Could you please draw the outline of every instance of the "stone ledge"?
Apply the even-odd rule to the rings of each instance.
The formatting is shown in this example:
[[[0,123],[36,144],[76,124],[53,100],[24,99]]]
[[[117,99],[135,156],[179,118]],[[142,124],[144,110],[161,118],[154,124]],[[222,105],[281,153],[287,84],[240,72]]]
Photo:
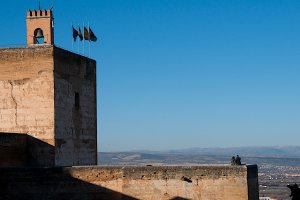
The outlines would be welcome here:
[[[156,199],[167,200],[171,199],[226,200],[258,200],[257,165],[244,165],[240,166],[218,165],[201,165],[197,166],[98,166],[55,167],[35,168],[27,168],[23,167],[15,168],[0,168],[0,188],[4,189],[0,192],[0,197],[13,197],[11,199],[53,199],[57,200],[74,199],[80,199],[93,200],[102,199],[119,200]],[[250,179],[248,173],[253,173]]]

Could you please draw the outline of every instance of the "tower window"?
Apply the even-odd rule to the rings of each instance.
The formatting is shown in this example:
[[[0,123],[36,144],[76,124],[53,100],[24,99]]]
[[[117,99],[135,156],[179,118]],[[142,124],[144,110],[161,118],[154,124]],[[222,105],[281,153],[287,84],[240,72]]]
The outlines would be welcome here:
[[[78,109],[79,109],[80,105],[79,93],[77,92],[75,92],[75,108]]]

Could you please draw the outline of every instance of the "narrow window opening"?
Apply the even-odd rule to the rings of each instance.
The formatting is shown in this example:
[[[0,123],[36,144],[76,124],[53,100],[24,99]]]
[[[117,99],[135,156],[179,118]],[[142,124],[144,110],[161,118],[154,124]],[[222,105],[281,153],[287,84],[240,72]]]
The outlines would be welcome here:
[[[80,105],[79,93],[77,92],[75,92],[75,108],[78,109],[79,109]]]

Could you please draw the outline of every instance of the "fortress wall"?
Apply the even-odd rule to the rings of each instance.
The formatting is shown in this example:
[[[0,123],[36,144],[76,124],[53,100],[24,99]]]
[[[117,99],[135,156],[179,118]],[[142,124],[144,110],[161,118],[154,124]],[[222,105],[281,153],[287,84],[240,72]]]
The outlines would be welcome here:
[[[11,133],[28,134],[27,145],[28,157],[32,166],[53,166],[90,165],[97,164],[97,140],[96,107],[96,61],[50,45],[43,45],[23,48],[0,48],[0,132]],[[75,97],[77,93],[78,99],[78,107],[75,106]]]
[[[54,89],[53,84],[54,80],[53,75],[53,47],[49,46],[39,46],[41,47],[27,48],[1,48],[0,51],[0,132],[28,134],[34,138],[39,138],[41,141],[53,146],[54,144]],[[55,163],[51,163],[52,158],[54,155],[52,151],[47,151],[51,154],[46,157],[42,149],[32,149],[36,155],[40,154],[40,164],[42,165],[47,163],[52,165]]]
[[[96,61],[90,59],[70,52],[56,47],[54,48],[55,82],[55,144],[56,142],[55,152],[56,156],[55,161],[57,166],[84,165],[93,165],[97,164],[97,144],[96,99]],[[78,106],[75,105],[76,93],[78,96]]]
[[[143,199],[164,200],[171,199],[183,200],[187,199],[208,200],[258,200],[258,192],[257,169],[257,165],[241,166],[164,166],[126,167],[106,167],[94,166],[88,167],[44,168],[35,169],[29,168],[0,168],[0,198],[15,199],[54,199],[58,200],[65,199],[82,200],[105,199],[109,200],[132,199]],[[250,176],[252,181],[247,181]],[[252,194],[247,193],[251,190]]]

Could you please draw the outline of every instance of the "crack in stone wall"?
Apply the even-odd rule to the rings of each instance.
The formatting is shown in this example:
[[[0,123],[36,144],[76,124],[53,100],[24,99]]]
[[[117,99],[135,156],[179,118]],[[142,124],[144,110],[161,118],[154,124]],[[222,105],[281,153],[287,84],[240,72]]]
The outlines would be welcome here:
[[[27,134],[48,144],[54,146],[55,154],[48,157],[39,156],[42,161],[49,159],[55,160],[55,165],[70,165],[75,164],[86,165],[97,164],[97,125],[96,121],[97,117],[96,110],[96,61],[90,59],[53,46],[47,46],[19,48],[10,48],[0,49],[0,132],[5,132]],[[77,110],[74,107],[74,95],[79,92],[81,108]],[[34,145],[33,149],[40,155],[44,155],[44,149]],[[68,84],[59,84],[66,79]],[[77,118],[72,117],[74,113],[77,114]]]
[[[11,97],[14,103],[15,107],[15,121],[17,127],[18,125],[18,105],[16,99],[13,94],[14,84],[14,82],[12,81],[8,81],[11,86]]]

